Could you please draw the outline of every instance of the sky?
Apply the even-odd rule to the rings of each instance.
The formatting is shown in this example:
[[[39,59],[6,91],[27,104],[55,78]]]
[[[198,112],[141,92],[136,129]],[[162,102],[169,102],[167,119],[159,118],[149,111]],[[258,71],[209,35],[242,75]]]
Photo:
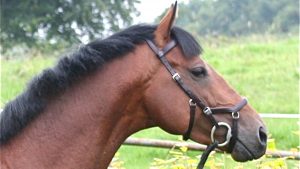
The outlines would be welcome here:
[[[140,0],[140,3],[136,5],[137,9],[140,13],[140,14],[138,17],[134,18],[133,24],[144,23],[154,23],[155,18],[162,14],[163,11],[171,6],[172,3],[175,3],[175,0]],[[178,0],[178,4],[180,2],[188,2],[188,0]]]

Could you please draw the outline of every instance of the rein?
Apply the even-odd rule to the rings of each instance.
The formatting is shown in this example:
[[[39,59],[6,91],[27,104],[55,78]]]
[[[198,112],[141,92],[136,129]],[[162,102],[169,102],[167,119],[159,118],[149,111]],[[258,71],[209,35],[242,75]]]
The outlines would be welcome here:
[[[188,128],[183,135],[183,140],[188,140],[192,131],[194,123],[196,108],[199,107],[212,124],[212,127],[210,135],[212,143],[208,146],[202,155],[199,163],[196,169],[203,169],[206,161],[211,151],[218,147],[222,147],[228,145],[228,151],[231,153],[237,140],[238,128],[239,111],[247,104],[247,100],[244,98],[238,103],[232,107],[217,107],[211,108],[199,99],[189,88],[183,81],[180,75],[175,71],[166,58],[166,54],[173,49],[176,45],[176,41],[172,40],[162,49],[158,48],[151,40],[145,39],[148,45],[160,60],[172,76],[173,79],[186,94],[190,98],[189,102],[190,110],[190,118]],[[213,115],[221,113],[231,113],[232,117],[232,129],[229,124],[225,122],[217,122]],[[219,143],[214,137],[215,132],[219,127],[223,127],[227,128],[227,133],[225,137],[227,139],[223,143]]]

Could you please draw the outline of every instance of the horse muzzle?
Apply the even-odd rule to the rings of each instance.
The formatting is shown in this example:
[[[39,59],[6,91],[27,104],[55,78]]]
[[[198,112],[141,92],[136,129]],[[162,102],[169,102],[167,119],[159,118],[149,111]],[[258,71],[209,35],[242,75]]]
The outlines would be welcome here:
[[[267,146],[267,137],[266,130],[264,126],[259,126],[261,127],[258,127],[255,134],[248,136],[241,134],[239,134],[235,145],[232,151],[231,155],[234,160],[239,162],[243,162],[260,158],[261,157],[265,154]],[[249,139],[249,138],[253,138],[254,139]]]

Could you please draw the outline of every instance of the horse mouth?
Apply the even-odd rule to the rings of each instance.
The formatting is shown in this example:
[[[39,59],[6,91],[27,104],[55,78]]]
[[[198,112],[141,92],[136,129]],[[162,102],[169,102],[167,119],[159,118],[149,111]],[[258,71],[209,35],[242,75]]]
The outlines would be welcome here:
[[[232,157],[235,161],[240,162],[244,162],[249,161],[260,158],[261,157],[264,155],[266,150],[264,149],[256,151],[257,150],[253,151],[251,150],[253,149],[249,149],[240,139],[238,139],[231,154]]]
[[[247,148],[239,141],[237,141],[233,150],[231,154],[232,157],[235,161],[242,162],[250,161],[254,159],[254,156],[253,155],[248,148]]]

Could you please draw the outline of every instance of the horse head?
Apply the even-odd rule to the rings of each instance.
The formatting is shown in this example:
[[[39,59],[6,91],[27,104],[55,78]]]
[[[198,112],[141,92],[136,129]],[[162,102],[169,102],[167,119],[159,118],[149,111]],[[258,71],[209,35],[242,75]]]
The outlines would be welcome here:
[[[256,111],[248,104],[246,100],[242,97],[212,68],[200,55],[202,50],[194,38],[186,32],[173,26],[176,17],[177,5],[175,4],[170,8],[157,27],[154,33],[155,36],[153,41],[147,41],[152,56],[147,57],[157,58],[157,65],[152,72],[152,77],[149,81],[149,86],[146,91],[144,96],[146,108],[154,123],[169,133],[184,135],[186,139],[189,137],[196,142],[204,144],[209,144],[218,140],[219,148],[230,153],[236,161],[245,161],[259,158],[265,153],[267,137],[266,132],[266,128]]]

